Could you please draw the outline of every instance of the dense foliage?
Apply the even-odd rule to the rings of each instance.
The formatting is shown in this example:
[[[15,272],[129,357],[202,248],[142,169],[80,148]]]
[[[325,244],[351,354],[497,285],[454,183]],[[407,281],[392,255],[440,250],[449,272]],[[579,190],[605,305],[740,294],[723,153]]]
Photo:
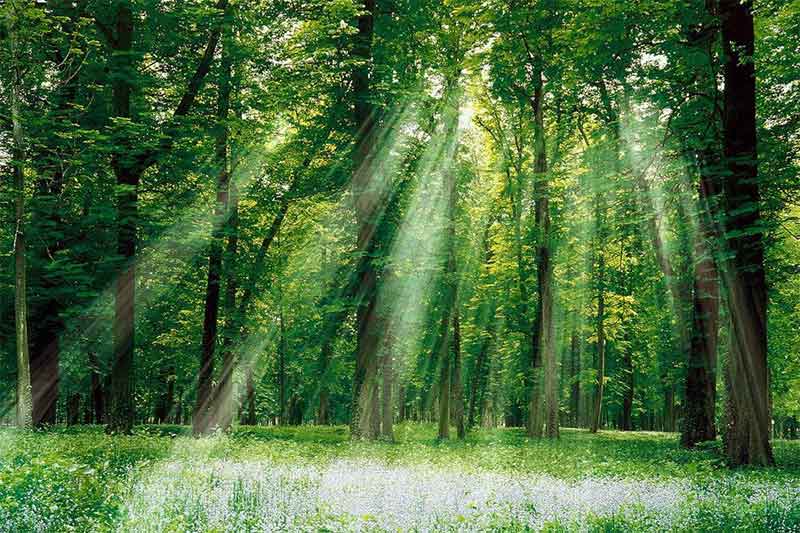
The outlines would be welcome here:
[[[800,409],[800,160],[800,5],[796,1],[604,0],[237,0],[166,2],[159,0],[8,1],[0,3],[0,380],[3,421],[22,423],[29,367],[33,425],[107,423],[111,432],[130,433],[135,424],[191,424],[198,435],[234,425],[349,424],[352,436],[393,438],[392,420],[439,421],[439,437],[448,438],[451,424],[462,439],[470,429],[525,426],[530,437],[559,437],[559,426],[682,432],[685,447],[723,435],[730,463],[772,464],[771,438],[797,438]],[[164,440],[142,436],[123,445],[160,455]],[[124,473],[109,477],[124,486]]]

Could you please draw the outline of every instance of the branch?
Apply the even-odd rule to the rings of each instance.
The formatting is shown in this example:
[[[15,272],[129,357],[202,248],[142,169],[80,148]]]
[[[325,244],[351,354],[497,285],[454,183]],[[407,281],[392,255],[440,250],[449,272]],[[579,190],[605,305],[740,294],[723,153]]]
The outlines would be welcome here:
[[[173,119],[185,116],[189,113],[204,83],[211,66],[220,38],[223,22],[215,27],[210,36],[202,57],[178,105],[173,113]],[[168,129],[157,148],[151,149],[139,156],[139,171],[142,172],[155,163],[165,154],[171,150],[179,134],[179,130],[174,125]],[[227,8],[228,0],[219,0],[214,8],[224,12]]]

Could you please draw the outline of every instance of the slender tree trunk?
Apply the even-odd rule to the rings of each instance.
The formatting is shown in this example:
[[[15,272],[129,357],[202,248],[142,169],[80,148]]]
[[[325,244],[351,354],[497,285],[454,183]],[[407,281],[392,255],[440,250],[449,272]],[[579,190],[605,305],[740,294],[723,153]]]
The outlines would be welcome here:
[[[482,407],[479,396],[482,397],[488,380],[488,372],[487,359],[494,340],[497,308],[494,292],[492,292],[488,299],[481,307],[481,311],[478,316],[478,323],[484,325],[480,346],[471,375],[469,397],[467,424],[468,429],[475,427],[476,417],[482,415]],[[490,238],[491,219],[485,227],[483,240],[484,250],[484,265],[487,271],[492,259],[492,254]]]
[[[230,105],[231,83],[231,61],[228,43],[223,43],[217,107],[217,118],[215,148],[215,158],[218,171],[217,182],[217,196],[214,216],[214,227],[211,238],[207,279],[201,356],[198,377],[197,393],[193,421],[193,433],[198,434],[206,433],[217,421],[213,420],[215,392],[213,388],[214,358],[217,339],[221,279],[222,275],[223,241],[228,225],[229,208],[230,176],[228,165],[228,138],[229,134],[227,122]],[[219,385],[226,389],[231,381],[222,372],[225,383]]]
[[[248,425],[256,425],[255,398],[255,388],[253,370],[251,366],[249,366],[246,371],[246,392],[245,396],[247,413],[245,423]]]
[[[75,425],[79,424],[80,416],[80,402],[81,398],[79,393],[75,392],[69,396],[66,407],[67,413],[67,425]]]
[[[288,416],[287,403],[287,388],[286,365],[286,350],[285,327],[282,303],[281,301],[279,313],[279,331],[277,376],[279,395],[279,425],[286,425]]]
[[[221,430],[228,430],[232,423],[234,414],[233,395],[233,374],[236,364],[234,345],[238,322],[236,314],[236,294],[238,287],[236,263],[238,243],[238,191],[228,168],[232,168],[232,159],[229,128],[227,124],[229,114],[233,81],[231,52],[232,40],[232,32],[229,20],[224,23],[220,69],[217,117],[219,122],[216,143],[217,162],[220,170],[218,181],[219,186],[227,185],[223,220],[221,224],[222,233],[226,241],[225,249],[223,253],[221,270],[225,280],[225,290],[223,298],[224,319],[222,327],[222,367],[217,385],[213,392],[212,407],[214,422]]]
[[[635,376],[632,355],[629,348],[623,348],[622,359],[622,370],[624,374],[623,379],[624,383],[623,402],[621,430],[625,431],[630,431],[633,429],[632,412],[635,388]],[[627,341],[628,332],[626,331],[625,335]]]
[[[14,81],[11,90],[11,107],[13,136],[12,155],[15,195],[15,229],[14,246],[15,268],[15,322],[17,373],[16,412],[16,422],[19,427],[30,429],[33,425],[33,407],[28,330],[26,250],[25,231],[25,184],[24,165],[25,151],[21,103],[22,77],[20,64],[15,64],[13,68]],[[13,56],[16,63],[17,47],[16,28],[12,28],[10,36]]]
[[[774,461],[770,439],[769,385],[767,355],[767,291],[764,264],[763,232],[760,211],[761,196],[758,178],[756,128],[756,83],[753,59],[754,47],[754,29],[751,0],[720,0],[719,7],[724,53],[724,148],[728,171],[724,183],[728,257],[724,270],[727,303],[731,319],[731,342],[728,371],[730,387],[728,424],[725,435],[726,451],[731,465],[773,465]]]
[[[389,441],[394,441],[393,426],[393,400],[394,370],[393,365],[395,340],[391,329],[391,325],[387,325],[383,346],[382,365],[382,402],[381,425],[381,437]]]
[[[439,396],[438,425],[438,431],[437,435],[438,439],[443,440],[449,439],[450,425],[450,384],[451,364],[448,346],[449,342],[442,343],[446,346],[441,351],[440,364],[439,387],[438,398]],[[446,337],[449,334],[445,333]]]
[[[88,353],[88,359],[90,374],[90,384],[91,388],[90,393],[91,401],[90,405],[93,412],[93,421],[97,424],[103,424],[105,421],[105,398],[101,375],[99,371],[99,364],[96,353],[92,351]]]
[[[570,344],[571,374],[570,401],[570,409],[572,422],[577,428],[580,424],[580,407],[581,389],[580,376],[581,372],[580,345],[577,328],[572,331]]]
[[[325,425],[329,424],[329,406],[330,396],[328,384],[328,369],[333,352],[333,345],[332,347],[333,337],[324,338],[320,351],[319,374],[320,383],[318,412],[317,421],[318,425]]]
[[[457,432],[457,437],[461,440],[465,439],[466,435],[464,412],[462,372],[461,336],[460,327],[460,315],[457,306],[453,315],[453,371],[452,382],[453,410],[454,420]]]
[[[596,346],[597,364],[597,375],[595,387],[594,403],[590,431],[596,434],[601,424],[602,407],[605,378],[605,278],[605,255],[603,251],[598,249],[598,264],[597,269],[598,299],[596,319],[596,332],[597,342]],[[598,223],[604,223],[601,219]],[[602,245],[598,244],[598,248]]]

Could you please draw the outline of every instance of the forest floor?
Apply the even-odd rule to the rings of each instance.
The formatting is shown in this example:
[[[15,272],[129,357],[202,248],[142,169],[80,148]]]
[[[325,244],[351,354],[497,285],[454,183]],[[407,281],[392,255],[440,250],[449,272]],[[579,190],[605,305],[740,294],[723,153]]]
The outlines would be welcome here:
[[[563,429],[560,441],[529,441],[520,430],[483,430],[472,433],[466,441],[436,442],[434,426],[403,423],[396,428],[396,443],[351,443],[344,427],[257,428],[244,426],[230,434],[195,440],[181,426],[142,426],[132,437],[106,436],[100,427],[60,428],[32,434],[0,429],[0,532],[67,531],[183,532],[312,531],[741,531],[800,532],[800,442],[779,441],[774,444],[779,468],[727,470],[713,445],[692,453],[679,448],[675,434],[604,432],[593,436],[582,430]]]

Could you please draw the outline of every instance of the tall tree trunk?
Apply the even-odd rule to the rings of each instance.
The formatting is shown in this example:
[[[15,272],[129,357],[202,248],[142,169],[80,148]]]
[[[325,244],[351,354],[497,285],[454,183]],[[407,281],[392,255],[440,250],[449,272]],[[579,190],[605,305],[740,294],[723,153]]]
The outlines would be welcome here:
[[[488,378],[488,367],[487,362],[489,351],[492,347],[495,334],[496,314],[497,309],[495,295],[493,291],[487,301],[481,305],[478,317],[478,324],[484,324],[484,330],[481,334],[481,342],[471,375],[470,384],[467,424],[468,429],[475,427],[476,417],[482,415],[482,406],[478,397],[482,397]],[[484,265],[488,271],[493,256],[490,241],[490,228],[493,220],[489,220],[486,225],[483,238],[484,254]]]
[[[718,236],[714,228],[714,215],[719,189],[717,177],[709,164],[701,163],[699,188],[700,220],[695,246],[692,335],[686,377],[686,407],[681,442],[685,447],[693,447],[696,443],[716,439],[716,425],[715,421],[717,348],[719,321],[719,282],[713,248]]]
[[[222,361],[222,367],[215,395],[215,416],[218,426],[223,430],[227,431],[231,426],[235,412],[233,374],[237,365],[235,346],[237,321],[236,316],[236,295],[238,288],[238,281],[236,264],[238,243],[238,193],[234,184],[230,182],[229,215],[226,227],[227,239],[226,249],[224,254],[223,269],[225,280],[225,290],[223,302],[225,317],[223,324]]]
[[[444,288],[442,302],[442,314],[439,335],[434,352],[438,357],[440,374],[439,379],[439,402],[438,439],[448,439],[451,419],[450,403],[451,395],[451,378],[453,363],[451,352],[453,339],[452,322],[458,306],[458,277],[455,247],[456,245],[455,211],[457,203],[457,194],[456,173],[454,169],[446,169],[443,173],[443,192],[447,201],[445,214],[446,232],[445,236],[447,255],[444,274]],[[445,160],[449,161],[454,157],[457,140],[458,117],[460,97],[457,87],[460,72],[448,80],[445,87],[443,119],[445,126]]]
[[[236,297],[239,286],[238,269],[239,211],[239,191],[234,176],[229,176],[228,216],[225,224],[226,246],[223,258],[223,270],[225,285],[223,304],[224,317],[222,346],[223,364],[218,386],[215,396],[215,405],[217,422],[220,428],[227,431],[232,425],[236,409],[235,405],[233,375],[238,363],[237,359],[236,344],[239,331],[239,321],[237,316]],[[232,24],[228,19],[223,29],[223,51],[221,59],[220,100],[227,91],[228,107],[232,105],[231,93],[239,84],[238,79],[234,79],[232,61],[233,34]],[[226,142],[228,146],[229,164],[231,169],[236,167],[238,160],[235,144],[230,138],[230,128],[226,125]]]
[[[225,37],[221,52],[221,69],[218,86],[217,111],[217,119],[215,139],[215,161],[217,169],[217,195],[214,216],[214,226],[211,237],[206,289],[201,354],[198,376],[197,392],[193,420],[193,431],[196,435],[205,433],[214,425],[218,425],[220,421],[217,417],[225,410],[219,403],[229,392],[231,368],[223,369],[216,391],[213,384],[215,353],[219,320],[220,289],[223,270],[223,241],[230,228],[230,199],[231,185],[228,152],[229,129],[227,123],[230,106],[231,84],[231,71],[230,44],[228,24],[225,24]],[[225,355],[230,366],[233,351],[229,343]]]
[[[729,418],[725,435],[726,451],[731,465],[773,465],[774,461],[770,439],[770,419],[767,354],[767,291],[764,264],[764,249],[760,205],[761,199],[758,178],[756,128],[756,83],[753,59],[754,47],[754,29],[751,0],[720,0],[719,7],[724,53],[724,151],[728,170],[724,183],[728,257],[724,270],[727,303],[731,320],[731,337],[728,372],[730,385]]]
[[[171,126],[157,147],[140,150],[134,144],[129,131],[115,131],[112,167],[116,178],[117,238],[117,253],[123,265],[115,283],[113,330],[113,360],[110,379],[108,432],[130,433],[135,422],[134,387],[133,381],[135,334],[135,300],[137,231],[138,219],[138,187],[143,172],[171,150],[180,130]],[[120,1],[116,7],[114,29],[108,28],[100,20],[95,21],[105,35],[112,50],[110,69],[112,73],[112,118],[120,119],[123,125],[131,116],[132,81],[136,73],[133,50],[134,18],[130,2]],[[203,54],[173,114],[175,118],[187,115],[192,108],[208,73],[215,54],[221,30],[219,26],[212,31]],[[227,6],[227,0],[217,0],[216,9],[223,13]]]
[[[113,363],[111,373],[110,407],[108,432],[130,433],[134,425],[133,373],[135,310],[135,257],[137,244],[138,190],[140,171],[136,170],[130,139],[125,136],[116,140],[118,146],[112,157],[112,163],[117,185],[116,197],[117,203],[117,253],[122,262],[122,269],[116,281],[114,294],[115,302],[113,324]],[[112,117],[125,120],[130,118],[132,83],[134,72],[132,48],[134,26],[134,18],[130,5],[126,2],[119,2],[116,11],[116,36],[113,42],[112,77]]]
[[[709,121],[699,126],[705,129],[710,124],[714,133],[699,149],[690,145],[685,148],[697,163],[691,170],[698,173],[698,227],[694,242],[692,302],[686,307],[691,313],[691,335],[687,363],[684,418],[682,427],[681,444],[691,449],[697,442],[715,439],[717,434],[715,420],[717,352],[719,321],[719,284],[717,263],[720,237],[718,224],[720,220],[720,177],[722,148],[718,143],[720,135],[718,125],[722,118],[715,101],[709,101],[703,109]],[[714,24],[693,24],[685,26],[684,30],[693,56],[701,58],[710,65],[718,65],[713,53],[720,29]],[[710,94],[718,92],[717,83],[718,69],[702,67],[696,70],[698,91]],[[707,131],[698,133],[707,138]],[[700,10],[712,5],[708,2]]]
[[[359,228],[357,246],[359,252],[371,258],[376,248],[374,241],[378,215],[378,201],[372,160],[377,138],[375,110],[370,101],[370,67],[374,26],[375,0],[364,0],[364,10],[358,18],[358,32],[353,54],[363,62],[355,68],[353,75],[353,88],[355,96],[354,118],[357,126],[357,146],[353,154],[353,173],[352,185],[357,220]],[[376,289],[377,273],[372,260],[367,260],[361,269],[356,318],[357,342],[350,424],[351,438],[356,439],[362,438],[373,439],[377,437],[372,431],[373,425],[371,421],[373,409],[370,403],[373,399],[377,369],[376,354],[378,346],[377,317],[377,293]]]
[[[537,303],[534,316],[532,372],[528,433],[532,437],[542,436],[542,422],[545,427],[545,435],[549,438],[559,438],[559,411],[557,369],[552,322],[553,304],[553,266],[551,260],[552,247],[547,176],[548,171],[543,113],[543,84],[542,75],[540,70],[531,102],[534,115],[534,149],[535,155],[534,172],[535,218],[537,234],[536,260],[537,264]],[[541,413],[541,398],[543,392],[545,408]]]
[[[10,35],[13,56],[15,63],[13,67],[13,85],[11,89],[11,106],[13,139],[12,152],[12,161],[14,177],[15,199],[15,229],[14,246],[15,268],[15,327],[17,374],[16,409],[16,422],[19,427],[31,428],[33,424],[33,407],[28,330],[26,250],[25,231],[25,184],[24,165],[25,151],[21,101],[22,83],[22,67],[17,58],[19,44],[16,36],[17,28],[12,28]]]

